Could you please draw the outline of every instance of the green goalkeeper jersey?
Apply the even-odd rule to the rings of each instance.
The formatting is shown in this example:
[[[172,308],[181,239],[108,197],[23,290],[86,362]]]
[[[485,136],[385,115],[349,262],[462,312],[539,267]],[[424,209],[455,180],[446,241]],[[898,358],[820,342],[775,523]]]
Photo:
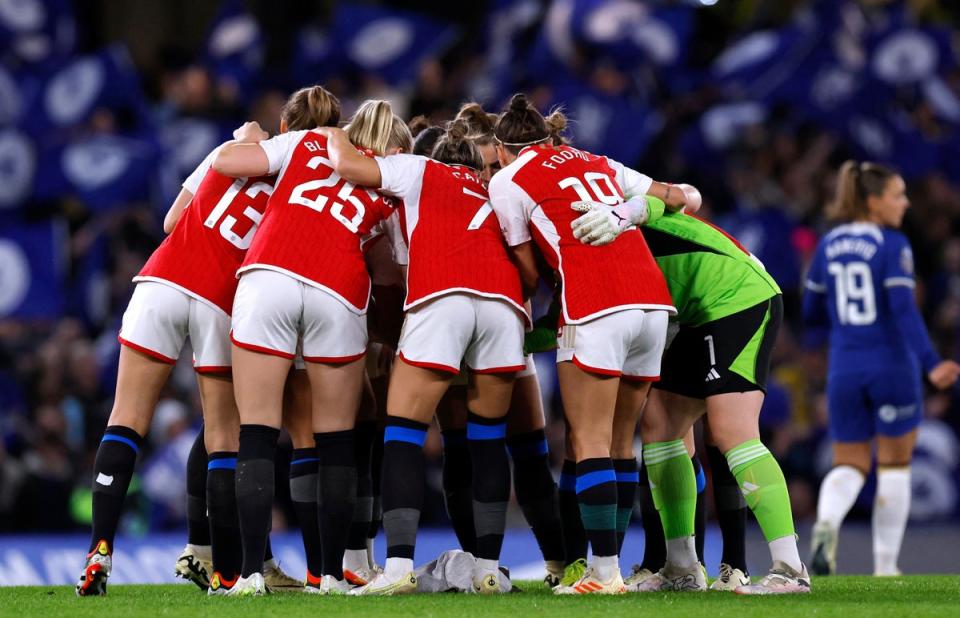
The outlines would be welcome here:
[[[675,319],[684,326],[699,326],[747,309],[782,292],[760,262],[733,238],[718,228],[693,216],[681,213],[652,216],[650,221],[640,228],[649,247],[664,275],[678,313]],[[651,196],[646,196],[652,212],[662,210],[661,201]]]

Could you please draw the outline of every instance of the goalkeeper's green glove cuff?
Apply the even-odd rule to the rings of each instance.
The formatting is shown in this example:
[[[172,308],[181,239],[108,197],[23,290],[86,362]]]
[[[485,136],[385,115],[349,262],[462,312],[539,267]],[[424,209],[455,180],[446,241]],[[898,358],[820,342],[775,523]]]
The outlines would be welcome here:
[[[557,333],[555,328],[543,327],[538,326],[524,335],[524,354],[527,355],[534,353],[538,353],[551,351],[557,348]]]

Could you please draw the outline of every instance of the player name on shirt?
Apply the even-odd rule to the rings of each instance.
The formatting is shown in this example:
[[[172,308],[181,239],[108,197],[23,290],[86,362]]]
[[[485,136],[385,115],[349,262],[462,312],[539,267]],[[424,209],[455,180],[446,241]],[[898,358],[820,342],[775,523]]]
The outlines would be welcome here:
[[[547,158],[541,161],[541,166],[555,171],[559,166],[574,160],[590,161],[586,152],[574,149],[557,150],[556,154],[552,154]]]
[[[866,260],[871,260],[879,248],[875,243],[863,238],[840,237],[826,245],[825,251],[827,259],[832,259],[841,255],[848,254],[853,254],[861,256]]]

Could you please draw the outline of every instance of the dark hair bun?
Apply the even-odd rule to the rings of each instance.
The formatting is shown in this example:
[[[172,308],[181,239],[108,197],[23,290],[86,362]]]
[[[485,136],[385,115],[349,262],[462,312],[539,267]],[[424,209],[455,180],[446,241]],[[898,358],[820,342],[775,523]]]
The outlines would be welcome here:
[[[521,93],[516,93],[510,100],[508,109],[511,111],[522,112],[527,110],[529,106],[528,100],[525,95]]]

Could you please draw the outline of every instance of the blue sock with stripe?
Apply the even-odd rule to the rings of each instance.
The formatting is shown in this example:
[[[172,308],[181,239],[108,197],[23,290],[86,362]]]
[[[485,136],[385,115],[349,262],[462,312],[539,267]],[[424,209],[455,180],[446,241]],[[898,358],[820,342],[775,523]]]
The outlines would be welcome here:
[[[95,551],[101,541],[107,541],[107,552],[112,552],[115,537],[123,507],[123,503],[133,474],[137,456],[142,442],[142,437],[131,428],[114,424],[106,428],[96,455],[93,474],[92,511],[92,531],[89,552]]]
[[[317,477],[319,462],[315,447],[294,449],[292,453],[289,475],[289,485],[292,504],[302,536],[308,572],[315,577],[320,577],[322,569],[322,548],[319,524],[318,483]]]
[[[506,448],[506,416],[491,419],[468,413],[467,438],[472,463],[472,482],[474,519],[477,541],[476,558],[486,560],[499,560],[506,522],[506,514],[510,493],[511,481],[510,466]]]
[[[550,467],[548,448],[545,431],[539,429],[531,432],[511,436],[507,437],[507,447],[513,461],[513,473],[514,487],[518,503],[537,541],[545,561],[563,562],[565,558],[556,486]]]
[[[613,465],[616,475],[617,497],[617,521],[616,525],[618,556],[622,548],[625,536],[630,523],[639,481],[639,475],[636,458],[628,459],[613,459]]]
[[[425,472],[423,445],[427,436],[428,424],[396,416],[388,416],[385,427],[381,479],[383,522],[387,545],[387,558],[397,558],[413,560],[424,492]]]
[[[565,557],[564,562],[568,565],[580,559],[586,559],[588,547],[587,539],[580,514],[576,491],[576,463],[566,458],[562,465],[558,486],[558,500]]]
[[[235,474],[237,462],[237,452],[222,451],[208,454],[207,461],[206,503],[208,512],[214,571],[220,574],[221,581],[232,582],[239,576],[242,564],[242,548],[238,540],[240,536],[235,481]]]
[[[608,458],[592,458],[577,462],[576,492],[583,526],[594,557],[608,557],[617,555],[617,482],[612,460]]]

